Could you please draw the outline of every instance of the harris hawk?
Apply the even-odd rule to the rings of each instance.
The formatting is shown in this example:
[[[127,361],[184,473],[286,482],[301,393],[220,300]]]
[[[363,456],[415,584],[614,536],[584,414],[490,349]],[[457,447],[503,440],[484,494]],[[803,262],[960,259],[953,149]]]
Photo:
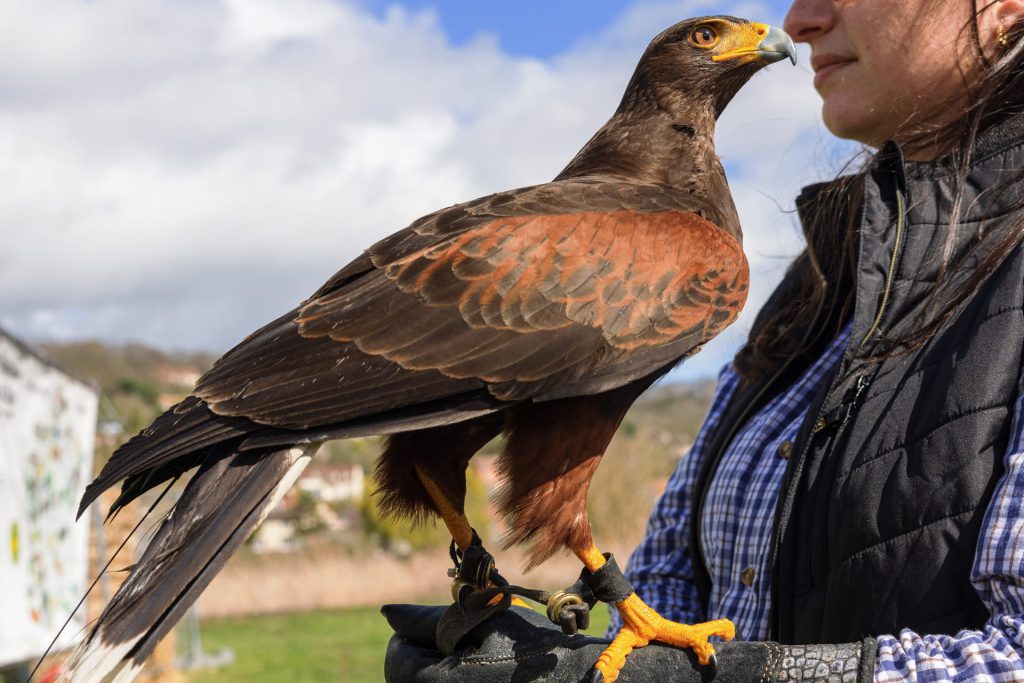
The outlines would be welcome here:
[[[551,183],[502,192],[437,211],[373,245],[296,308],[256,331],[217,361],[188,397],[116,451],[82,497],[82,512],[107,488],[123,482],[111,514],[150,489],[196,471],[77,654],[70,673],[75,681],[131,681],[153,649],[297,477],[320,443],[335,438],[388,435],[376,470],[383,511],[405,517],[441,516],[459,549],[471,547],[474,535],[463,510],[466,465],[475,452],[499,433],[505,435],[500,506],[509,521],[508,543],[527,544],[533,565],[566,546],[594,573],[607,562],[594,545],[585,509],[589,481],[627,409],[642,392],[735,319],[747,296],[748,274],[737,213],[713,141],[716,119],[743,84],[765,65],[796,54],[792,42],[781,30],[729,16],[685,20],[657,36],[644,53],[613,116]],[[703,664],[714,654],[709,636],[733,637],[732,623],[724,620],[689,627],[662,619],[633,593],[617,603],[625,626],[596,664],[597,677],[614,681],[629,651],[652,640],[693,648]]]

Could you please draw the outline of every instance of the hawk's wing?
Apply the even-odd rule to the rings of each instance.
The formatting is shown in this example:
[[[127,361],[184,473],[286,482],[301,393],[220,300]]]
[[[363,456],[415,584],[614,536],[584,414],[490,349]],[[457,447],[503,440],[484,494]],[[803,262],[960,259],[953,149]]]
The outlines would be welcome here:
[[[745,299],[749,271],[738,240],[697,214],[689,196],[654,186],[566,181],[499,195],[434,214],[378,244],[335,277],[291,315],[255,334],[226,355],[198,384],[195,393],[220,415],[239,416],[270,426],[304,430],[482,389],[501,402],[605,389],[625,383],[681,357],[709,339],[736,317]]]
[[[605,391],[664,369],[693,352],[736,317],[745,299],[749,275],[740,243],[727,232],[701,217],[691,196],[659,187],[573,180],[499,194],[432,214],[377,244],[338,273],[300,307],[254,333],[219,360],[199,382],[192,395],[118,450],[84,494],[81,510],[115,482],[126,480],[113,511],[159,483],[182,474],[206,459],[239,449],[286,445],[334,437],[399,431],[460,421],[523,399],[537,400]]]

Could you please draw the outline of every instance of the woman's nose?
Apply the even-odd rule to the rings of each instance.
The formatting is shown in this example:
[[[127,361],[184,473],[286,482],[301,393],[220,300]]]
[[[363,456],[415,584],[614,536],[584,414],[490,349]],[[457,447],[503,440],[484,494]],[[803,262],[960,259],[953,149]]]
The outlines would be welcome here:
[[[797,42],[808,42],[821,35],[825,34],[833,27],[834,19],[834,7],[833,0],[793,0],[784,22],[784,30]]]

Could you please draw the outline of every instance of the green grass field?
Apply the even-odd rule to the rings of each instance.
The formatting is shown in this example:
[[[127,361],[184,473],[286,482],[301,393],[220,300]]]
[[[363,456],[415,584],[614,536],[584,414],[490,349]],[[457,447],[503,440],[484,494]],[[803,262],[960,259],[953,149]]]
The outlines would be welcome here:
[[[204,650],[234,649],[236,662],[228,667],[193,673],[190,677],[192,683],[248,683],[255,681],[270,683],[375,683],[383,680],[383,657],[391,631],[376,607],[233,619],[203,619],[201,632]],[[592,626],[588,633],[599,635],[604,633],[609,619],[606,606],[600,604],[593,613]]]

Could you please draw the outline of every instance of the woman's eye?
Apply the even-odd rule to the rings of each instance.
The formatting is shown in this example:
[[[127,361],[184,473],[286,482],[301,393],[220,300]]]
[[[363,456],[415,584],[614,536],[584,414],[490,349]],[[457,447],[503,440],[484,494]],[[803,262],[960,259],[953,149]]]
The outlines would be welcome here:
[[[693,44],[703,48],[711,47],[717,42],[718,36],[713,28],[707,26],[703,26],[695,29],[691,35],[690,39]]]

